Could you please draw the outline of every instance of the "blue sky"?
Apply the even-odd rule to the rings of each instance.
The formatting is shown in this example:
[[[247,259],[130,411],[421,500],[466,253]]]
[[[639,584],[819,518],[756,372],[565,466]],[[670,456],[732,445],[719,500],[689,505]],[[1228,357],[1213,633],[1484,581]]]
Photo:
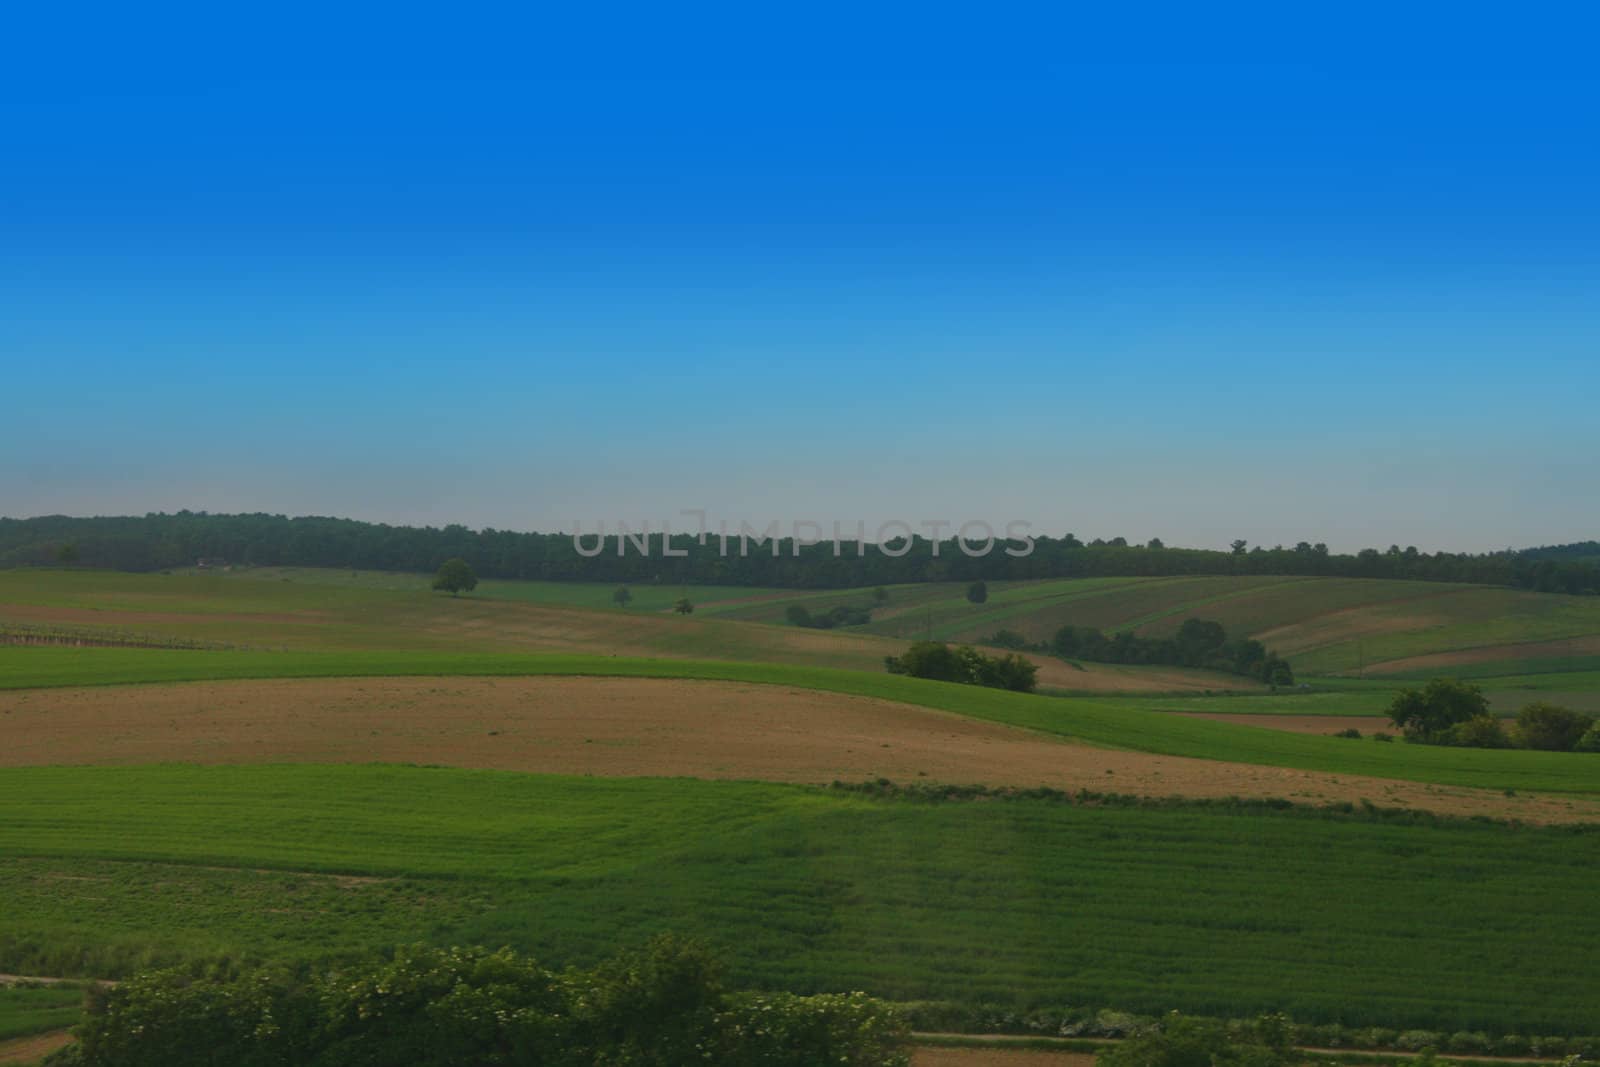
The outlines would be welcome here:
[[[1020,9],[598,11],[590,16],[464,8],[93,11],[11,17],[0,50],[0,352],[8,396],[0,426],[0,515],[132,513],[192,507],[544,530],[702,508],[733,520],[1028,519],[1037,531],[1221,546],[1231,540],[1482,549],[1600,537],[1594,405],[1600,358],[1600,92],[1579,7],[1480,11],[1348,7],[1290,16],[1264,9],[1133,9],[1123,18]]]

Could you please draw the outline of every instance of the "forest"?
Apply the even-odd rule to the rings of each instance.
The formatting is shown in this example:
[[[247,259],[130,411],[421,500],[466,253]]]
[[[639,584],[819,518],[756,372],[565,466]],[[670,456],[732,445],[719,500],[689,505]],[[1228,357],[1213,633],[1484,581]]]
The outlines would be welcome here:
[[[787,538],[723,555],[714,536],[703,546],[689,533],[671,538],[672,558],[662,555],[657,537],[648,556],[611,535],[596,553],[593,534],[580,555],[570,534],[518,532],[488,528],[396,526],[338,518],[180,511],[124,517],[0,519],[0,567],[71,565],[147,572],[207,563],[433,572],[447,559],[464,558],[481,578],[631,582],[705,583],[825,589],[931,581],[1015,580],[1049,578],[1200,575],[1301,575],[1479,583],[1574,595],[1600,594],[1600,563],[1587,550],[1593,544],[1474,554],[1421,551],[1415,547],[1367,548],[1352,554],[1333,553],[1324,543],[1266,547],[1235,540],[1227,549],[1166,547],[1158,538],[1136,545],[1121,537],[1083,541],[1069,533],[1059,537],[1035,535],[1030,553],[1016,557],[998,549],[982,556],[967,556],[950,539],[936,542],[917,537],[896,556],[846,540],[836,556],[833,541],[798,546]]]

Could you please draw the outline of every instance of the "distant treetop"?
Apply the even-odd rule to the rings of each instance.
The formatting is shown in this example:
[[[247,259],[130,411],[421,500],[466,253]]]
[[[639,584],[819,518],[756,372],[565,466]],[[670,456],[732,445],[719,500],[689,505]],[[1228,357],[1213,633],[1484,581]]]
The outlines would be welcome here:
[[[1592,595],[1600,592],[1600,542],[1481,554],[1432,553],[1413,547],[1368,548],[1354,554],[1332,554],[1325,543],[1301,540],[1292,547],[1251,547],[1242,539],[1215,549],[1180,548],[1158,540],[1138,545],[1121,536],[1088,544],[1073,535],[1036,535],[1030,554],[969,556],[951,542],[914,537],[904,555],[893,556],[846,542],[836,555],[831,541],[797,547],[789,539],[765,544],[745,554],[720,554],[715,537],[703,545],[690,533],[674,537],[670,558],[658,551],[646,557],[614,535],[603,539],[596,554],[592,536],[580,556],[571,536],[462,527],[404,527],[322,517],[182,512],[128,517],[0,519],[0,567],[63,565],[144,571],[190,566],[196,558],[225,559],[233,566],[298,566],[430,573],[444,560],[460,559],[482,578],[597,581],[618,584],[715,584],[810,588],[883,587],[937,580],[965,583],[1051,578],[1213,575],[1292,575],[1398,579],[1502,585],[1545,592]]]

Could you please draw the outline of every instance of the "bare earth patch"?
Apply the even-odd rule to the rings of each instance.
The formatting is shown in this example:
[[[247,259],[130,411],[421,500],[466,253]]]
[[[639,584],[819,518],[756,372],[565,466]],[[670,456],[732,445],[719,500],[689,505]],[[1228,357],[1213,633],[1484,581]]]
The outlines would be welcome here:
[[[1328,735],[1350,728],[1360,730],[1365,737],[1379,731],[1397,734],[1397,730],[1385,715],[1354,716],[1181,712],[1171,712],[1186,717],[1274,729],[1297,733]]]
[[[47,1055],[70,1043],[72,1039],[68,1030],[59,1030],[4,1041],[0,1041],[0,1064],[34,1064]]]
[[[991,1048],[948,1048],[923,1047],[913,1050],[912,1067],[1093,1067],[1095,1054],[1050,1050]]]
[[[1563,639],[1534,642],[1503,644],[1421,655],[1386,661],[1366,668],[1367,675],[1383,675],[1406,672],[1436,670],[1480,663],[1547,658],[1573,657],[1600,653],[1600,634]]]
[[[1370,800],[1376,804],[1549,822],[1600,819],[1600,806],[1591,800],[1521,795],[1283,768],[1109,750],[908,704],[818,691],[733,682],[587,677],[389,678],[238,681],[17,691],[0,694],[0,766],[80,764],[323,762],[405,762],[562,774],[618,776],[679,776],[813,783],[872,779],[1087,789],[1157,796],[1285,797],[1307,803]]]

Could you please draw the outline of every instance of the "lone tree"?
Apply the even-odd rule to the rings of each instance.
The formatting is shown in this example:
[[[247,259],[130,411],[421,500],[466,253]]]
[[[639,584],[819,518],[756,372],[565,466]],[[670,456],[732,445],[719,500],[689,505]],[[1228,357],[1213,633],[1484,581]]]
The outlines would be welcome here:
[[[965,595],[968,601],[974,604],[982,604],[986,602],[988,594],[987,589],[986,582],[980,580],[970,584]]]
[[[613,594],[612,599],[619,607],[626,608],[633,598],[630,590],[625,586],[620,586]]]
[[[1434,679],[1421,689],[1404,689],[1394,699],[1388,709],[1392,723],[1403,730],[1408,740],[1429,743],[1440,743],[1446,739],[1446,732],[1456,724],[1490,714],[1487,700],[1478,686],[1446,679]]]
[[[694,609],[692,602],[686,597],[680,597],[676,602],[674,606],[674,611],[683,615],[691,614]]]
[[[890,598],[889,592],[886,587],[879,586],[874,589],[873,596],[875,603],[880,604],[886,603]]]
[[[452,558],[441,565],[432,584],[433,590],[445,590],[455,597],[461,591],[472,591],[478,583],[477,577],[471,566],[462,558]]]
[[[80,551],[75,542],[67,542],[59,547],[56,553],[57,562],[67,567],[77,563],[80,558]]]

